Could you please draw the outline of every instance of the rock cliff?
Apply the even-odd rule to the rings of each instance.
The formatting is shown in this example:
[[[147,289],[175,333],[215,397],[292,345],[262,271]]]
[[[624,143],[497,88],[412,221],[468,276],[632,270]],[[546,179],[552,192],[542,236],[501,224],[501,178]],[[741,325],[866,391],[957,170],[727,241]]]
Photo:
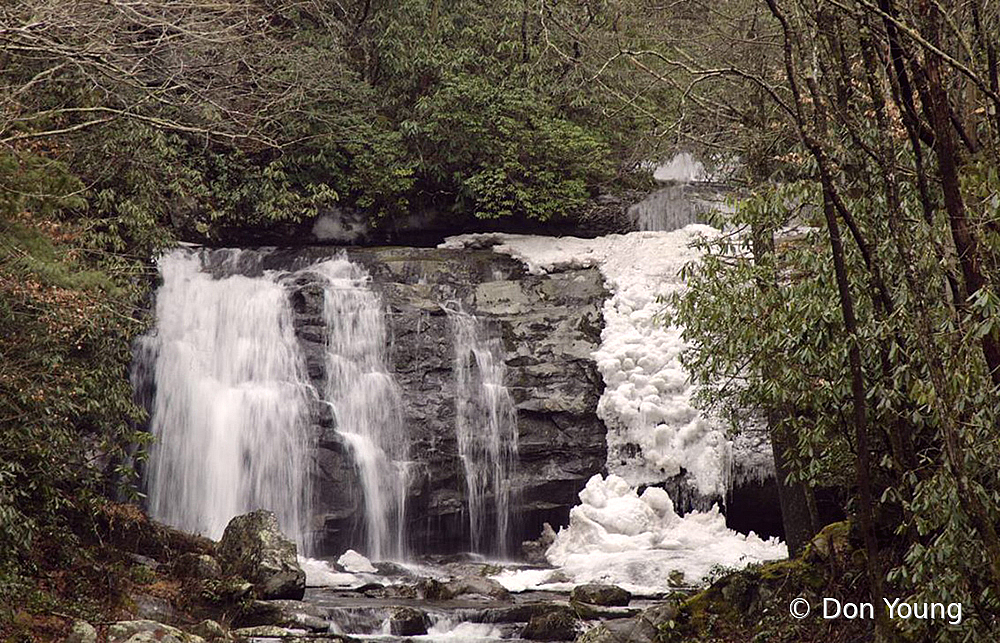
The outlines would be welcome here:
[[[562,525],[586,480],[606,465],[606,429],[594,412],[603,384],[590,356],[599,343],[602,326],[601,306],[607,295],[600,274],[594,269],[569,271],[547,276],[528,276],[520,263],[487,251],[455,251],[419,248],[360,248],[346,251],[352,262],[363,265],[372,277],[372,288],[381,294],[388,314],[391,367],[402,390],[406,425],[413,444],[407,531],[412,549],[425,552],[452,552],[468,547],[466,488],[456,445],[454,355],[452,330],[445,309],[459,307],[477,316],[493,336],[503,339],[508,385],[517,413],[519,457],[512,485],[517,521],[510,533],[514,542],[537,536],[544,521]],[[313,511],[316,549],[320,553],[337,553],[363,542],[360,487],[349,450],[337,434],[330,413],[318,405],[315,411],[319,441],[316,449]],[[310,378],[320,387],[326,375],[323,360],[322,287],[302,273],[293,293],[296,333],[305,350]],[[271,252],[263,258],[263,269],[295,270],[338,252],[329,248],[308,247]]]

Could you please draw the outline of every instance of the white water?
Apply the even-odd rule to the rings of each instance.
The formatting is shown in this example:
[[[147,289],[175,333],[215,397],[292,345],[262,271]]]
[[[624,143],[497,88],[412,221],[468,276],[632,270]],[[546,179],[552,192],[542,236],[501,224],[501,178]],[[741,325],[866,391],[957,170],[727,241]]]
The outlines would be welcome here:
[[[517,458],[518,444],[516,417],[512,401],[504,382],[503,349],[499,338],[488,338],[476,317],[461,311],[447,310],[454,334],[456,387],[456,434],[459,454],[465,473],[468,501],[471,544],[474,551],[507,556],[511,524],[511,480]],[[492,496],[493,508],[487,505]]]
[[[666,186],[650,194],[643,200],[629,207],[628,215],[640,231],[673,231],[703,220],[711,212],[719,208],[722,204],[718,202],[711,202],[698,197],[687,184]]]
[[[149,510],[152,517],[185,530],[218,539],[231,517],[261,508],[274,511],[284,532],[297,541],[301,548],[308,548],[305,521],[309,514],[307,486],[309,439],[307,403],[310,389],[302,355],[295,338],[287,294],[276,272],[255,279],[237,275],[217,279],[202,271],[202,254],[174,251],[159,261],[163,282],[157,293],[155,332],[143,338],[139,358],[152,358],[156,389],[151,408],[151,429],[155,437],[150,453],[148,476]],[[234,266],[240,258],[240,251],[232,251],[226,261]]]
[[[703,164],[699,161],[689,152],[679,152],[671,160],[655,168],[654,178],[659,181],[688,182],[709,180],[709,177]]]
[[[333,405],[337,430],[351,447],[360,476],[365,508],[366,556],[375,560],[404,557],[406,551],[404,531],[408,477],[409,439],[404,429],[401,394],[398,386],[387,367],[388,336],[385,323],[385,311],[380,298],[369,286],[370,278],[364,270],[341,257],[318,264],[310,269],[325,279],[324,318],[327,329],[327,382],[324,399]]]

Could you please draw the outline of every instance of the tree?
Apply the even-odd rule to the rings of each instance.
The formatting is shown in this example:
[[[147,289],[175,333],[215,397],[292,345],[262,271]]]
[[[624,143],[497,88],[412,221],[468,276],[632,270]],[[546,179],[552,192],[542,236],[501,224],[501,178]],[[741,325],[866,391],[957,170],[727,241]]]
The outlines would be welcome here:
[[[919,600],[955,600],[974,607],[968,632],[995,637],[1000,548],[995,526],[999,515],[996,451],[983,446],[997,441],[997,285],[984,266],[996,264],[995,236],[998,154],[996,45],[987,35],[998,23],[998,9],[986,1],[946,7],[934,2],[764,0],[773,20],[765,29],[780,46],[781,85],[768,92],[798,134],[799,182],[778,190],[763,190],[740,208],[734,223],[776,233],[780,244],[773,260],[753,262],[752,234],[716,247],[704,265],[693,271],[693,288],[681,312],[701,350],[690,358],[693,369],[708,383],[721,376],[743,383],[734,399],[768,408],[793,408],[785,423],[797,436],[797,476],[815,484],[853,471],[854,506],[866,544],[872,592],[910,593]],[[739,331],[718,317],[720,304],[733,305],[733,292],[761,279],[774,279],[781,286],[737,310],[738,319],[755,321]],[[818,228],[791,241],[786,228],[798,220]],[[836,454],[834,472],[813,460],[818,453]],[[878,633],[886,639],[899,624],[882,622]],[[951,633],[926,631],[927,636],[950,641]],[[717,388],[706,395],[720,404],[722,392]]]

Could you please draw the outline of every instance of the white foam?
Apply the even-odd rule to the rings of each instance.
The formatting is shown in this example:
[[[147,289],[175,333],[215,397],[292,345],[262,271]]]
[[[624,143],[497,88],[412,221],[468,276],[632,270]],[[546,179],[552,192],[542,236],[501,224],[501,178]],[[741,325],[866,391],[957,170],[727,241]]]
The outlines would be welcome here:
[[[503,632],[498,626],[482,623],[455,622],[450,619],[440,619],[429,628],[427,635],[410,637],[415,641],[454,641],[462,643],[476,643],[499,640],[503,638]]]
[[[654,178],[659,181],[679,181],[683,182],[702,181],[708,178],[704,165],[687,152],[679,152],[670,161],[656,167],[654,173]]]

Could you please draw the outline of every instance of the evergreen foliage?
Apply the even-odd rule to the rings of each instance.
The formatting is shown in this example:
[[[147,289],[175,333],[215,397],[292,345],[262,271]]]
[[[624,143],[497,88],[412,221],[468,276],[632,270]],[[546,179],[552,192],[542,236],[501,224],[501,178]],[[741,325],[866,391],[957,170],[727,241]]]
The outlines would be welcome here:
[[[642,31],[621,7],[571,3],[542,11],[519,2],[409,0],[405,2],[290,0],[208,3],[28,0],[0,5],[0,444],[0,633],[17,605],[45,584],[40,580],[80,558],[101,529],[94,519],[120,486],[129,487],[145,436],[133,430],[141,419],[128,382],[131,339],[144,328],[138,316],[153,281],[152,259],[179,238],[216,242],[230,234],[304,222],[333,207],[354,207],[380,226],[424,208],[462,217],[545,219],[570,216],[616,177],[633,175],[658,143],[644,135],[652,103],[666,92],[637,86],[619,63],[603,70],[600,83],[591,82],[617,37]]]
[[[834,485],[851,489],[850,511],[864,539],[870,598],[878,606],[882,597],[920,602],[960,602],[964,607],[962,627],[944,627],[938,622],[877,619],[877,640],[994,640],[1000,627],[1000,546],[996,525],[1000,523],[997,396],[1000,383],[1000,310],[996,277],[999,153],[996,44],[988,35],[1000,17],[993,3],[975,2],[949,8],[904,0],[840,5],[794,0],[765,0],[768,17],[758,25],[775,52],[756,79],[774,78],[766,93],[786,123],[777,129],[787,134],[773,163],[759,164],[754,194],[738,202],[723,237],[705,242],[706,259],[689,269],[690,291],[678,299],[678,315],[695,347],[686,358],[707,403],[731,415],[736,426],[751,416],[768,418],[773,435],[787,435],[790,482],[801,481],[811,488]]]

